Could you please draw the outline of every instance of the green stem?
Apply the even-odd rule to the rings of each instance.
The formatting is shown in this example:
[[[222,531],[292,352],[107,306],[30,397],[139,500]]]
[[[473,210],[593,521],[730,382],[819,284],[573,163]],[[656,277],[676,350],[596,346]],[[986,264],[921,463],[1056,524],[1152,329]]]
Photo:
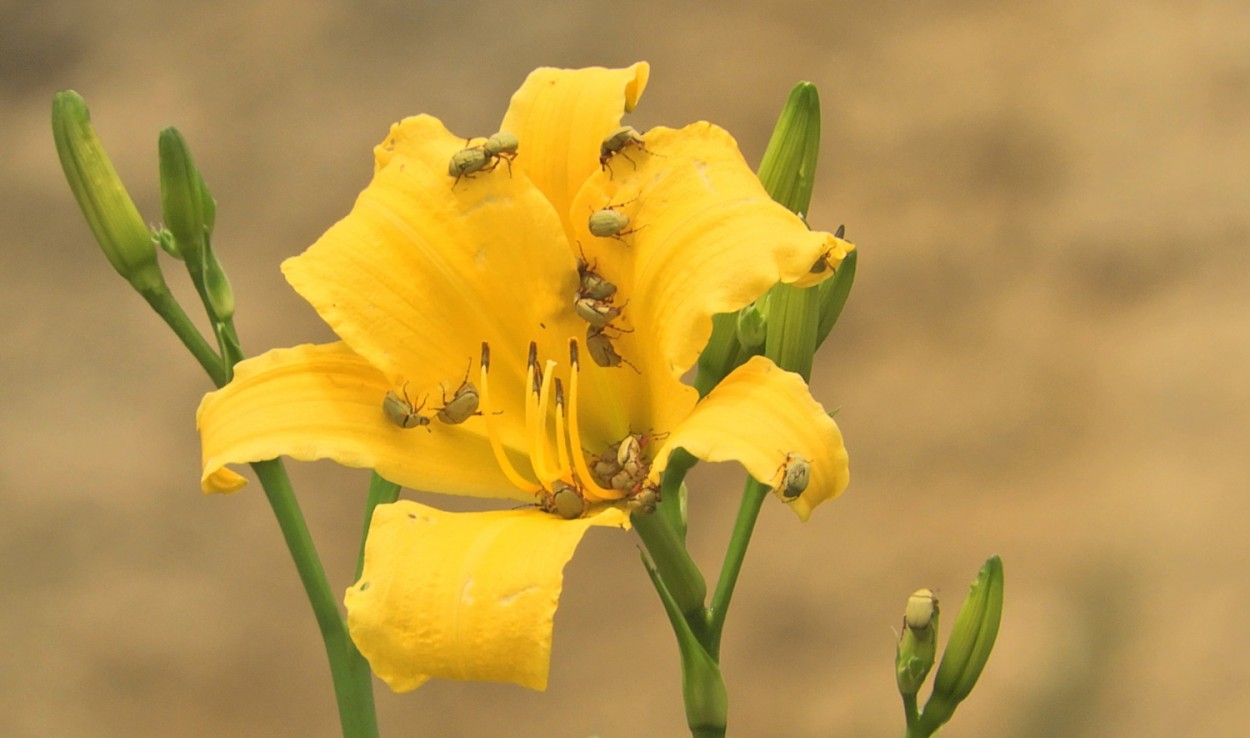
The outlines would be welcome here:
[[[649,515],[635,515],[631,517],[634,528],[654,563],[660,578],[671,595],[676,605],[700,642],[704,642],[707,635],[707,622],[705,606],[706,584],[701,573],[689,555],[683,543],[665,516],[657,513]]]
[[[315,615],[327,652],[344,738],[377,738],[378,733],[369,666],[351,640],[319,558],[282,462],[276,459],[251,464],[261,483],[281,530]]]
[[[400,489],[400,485],[390,482],[375,472],[371,476],[366,505],[356,575],[356,579],[359,580],[364,567],[365,557],[365,549],[374,509],[381,504],[390,504],[397,500]]]
[[[719,649],[727,612],[750,542],[761,507],[769,492],[769,488],[751,479],[746,485],[719,577],[709,610],[709,650],[713,657],[719,659]]]
[[[914,694],[909,695],[905,694],[902,696],[904,704],[906,723],[904,738],[919,738],[923,735],[927,736],[927,733],[917,732],[917,722],[919,715],[917,703],[917,696]]]
[[[229,376],[220,357],[206,341],[173,296],[167,291],[153,291],[140,293],[159,316],[165,321],[207,373],[217,388],[223,387],[229,380]]]

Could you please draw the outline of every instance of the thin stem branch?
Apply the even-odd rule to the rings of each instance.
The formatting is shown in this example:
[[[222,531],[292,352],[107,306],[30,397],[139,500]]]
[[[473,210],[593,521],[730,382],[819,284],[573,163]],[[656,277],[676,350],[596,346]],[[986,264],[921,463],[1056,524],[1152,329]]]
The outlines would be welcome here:
[[[216,353],[199,332],[175,298],[167,291],[159,292],[141,292],[144,298],[153,309],[169,326],[206,372],[216,387],[223,387],[228,381],[228,374],[220,356]]]
[[[713,657],[719,659],[719,649],[726,616],[762,504],[770,489],[752,479],[748,481],[742,496],[738,513],[709,609],[709,650]]]

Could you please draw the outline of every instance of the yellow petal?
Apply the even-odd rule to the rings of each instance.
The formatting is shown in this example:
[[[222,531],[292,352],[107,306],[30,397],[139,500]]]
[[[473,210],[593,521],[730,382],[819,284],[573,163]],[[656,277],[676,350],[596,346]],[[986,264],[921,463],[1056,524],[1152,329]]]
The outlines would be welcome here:
[[[485,437],[481,418],[473,418],[458,426],[441,425],[431,432],[419,427],[403,429],[386,420],[381,403],[391,386],[382,374],[341,343],[278,349],[238,364],[231,384],[204,397],[196,417],[202,440],[203,462],[202,488],[207,492],[225,492],[237,490],[242,479],[224,467],[283,456],[304,460],[331,459],[348,466],[375,469],[384,477],[403,486],[437,492],[526,500],[531,498],[510,484],[500,471]]]
[[[345,593],[350,635],[377,675],[398,693],[413,690],[430,678],[510,682],[536,690],[547,688],[553,619],[562,587],[562,570],[590,526],[624,526],[624,514],[611,507],[594,516],[570,521],[534,509],[475,513],[449,513],[407,500],[376,508],[369,531],[361,579]]]
[[[789,505],[802,520],[807,520],[815,506],[842,493],[849,482],[848,457],[837,425],[811,396],[801,377],[781,369],[766,358],[756,356],[735,370],[704,398],[664,442],[651,473],[657,479],[673,449],[681,447],[703,460],[713,462],[738,460],[754,478],[775,487],[780,483],[788,454],[798,454],[810,464],[810,481],[805,491]]]
[[[572,199],[588,176],[599,168],[599,148],[605,137],[619,126],[622,114],[633,109],[646,86],[649,75],[649,64],[640,62],[624,69],[587,68],[574,70],[540,68],[531,73],[513,97],[500,128],[518,135],[520,144],[517,162],[547,197],[562,218],[567,218]]]
[[[574,214],[610,207],[629,217],[628,233],[619,239],[592,237],[587,226],[588,216],[576,222],[574,239],[582,243],[588,259],[595,261],[602,276],[619,285],[618,302],[628,298],[627,318],[639,336],[646,337],[639,349],[658,351],[658,357],[642,360],[679,376],[692,366],[711,333],[711,315],[739,310],[778,282],[806,285],[828,277],[832,269],[815,276],[810,269],[821,257],[834,267],[852,246],[828,233],[810,231],[802,220],[771,199],[744,160],[730,134],[706,122],[676,130],[655,127],[644,134],[644,150],[629,150],[637,166],[617,165],[611,177],[606,172],[594,172],[573,203]]]
[[[303,254],[286,261],[282,269],[291,284],[349,346],[397,384],[407,383],[413,395],[439,397],[440,388],[453,392],[479,354],[483,340],[490,343],[493,358],[492,383],[494,404],[506,414],[499,422],[520,434],[526,353],[531,339],[545,356],[567,355],[567,338],[579,330],[570,305],[578,283],[576,264],[555,211],[519,168],[509,173],[506,163],[457,182],[448,173],[449,158],[466,144],[432,117],[420,116],[397,123],[375,153],[380,168],[349,214]]]
[[[205,475],[202,482],[202,490],[207,493],[232,493],[237,491],[247,484],[247,479],[228,468],[223,467]]]

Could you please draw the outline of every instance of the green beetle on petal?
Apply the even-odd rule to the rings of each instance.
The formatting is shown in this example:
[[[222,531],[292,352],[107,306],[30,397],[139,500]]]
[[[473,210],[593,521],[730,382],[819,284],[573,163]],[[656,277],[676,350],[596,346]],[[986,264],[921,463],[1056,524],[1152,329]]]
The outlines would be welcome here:
[[[425,427],[429,433],[430,418],[418,413],[425,406],[425,399],[415,408],[407,396],[406,389],[402,395],[393,390],[388,390],[382,404],[382,409],[385,416],[391,423],[403,429],[408,429],[416,427]]]
[[[443,407],[438,409],[436,416],[442,422],[453,425],[462,423],[470,417],[478,414],[479,396],[476,386],[467,379],[472,367],[472,361],[470,357],[466,373],[459,386],[449,400],[443,387]]]
[[[810,464],[803,457],[796,453],[788,453],[779,471],[783,471],[781,483],[774,489],[787,502],[791,502],[798,498],[807,487],[810,480]]]
[[[620,126],[607,135],[601,143],[599,161],[602,169],[608,172],[611,178],[612,170],[609,162],[615,156],[619,154],[637,168],[637,164],[623,151],[630,147],[635,147],[645,152],[650,153],[645,147],[642,136],[637,130],[630,126]]]
[[[605,208],[593,212],[589,217],[588,226],[592,235],[603,238],[610,237],[618,238],[625,233],[630,221],[628,216],[611,208]]]
[[[606,301],[583,297],[579,297],[574,304],[576,314],[592,326],[596,328],[604,328],[613,320],[621,314],[623,308],[612,305]]]
[[[467,178],[479,172],[489,172],[494,170],[500,160],[505,161],[511,175],[511,163],[516,157],[519,146],[519,140],[515,134],[500,131],[488,138],[483,145],[469,146],[454,153],[450,159],[448,171],[450,176],[454,176],[453,189],[461,178]]]

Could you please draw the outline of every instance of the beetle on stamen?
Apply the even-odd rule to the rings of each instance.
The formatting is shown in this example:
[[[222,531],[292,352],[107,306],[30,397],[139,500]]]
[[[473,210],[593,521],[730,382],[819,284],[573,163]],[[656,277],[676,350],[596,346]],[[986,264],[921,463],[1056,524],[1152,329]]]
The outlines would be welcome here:
[[[579,518],[585,513],[586,505],[584,498],[579,490],[573,485],[561,480],[553,482],[551,493],[544,492],[540,501],[540,508],[547,512],[555,514],[566,520],[573,520]]]

